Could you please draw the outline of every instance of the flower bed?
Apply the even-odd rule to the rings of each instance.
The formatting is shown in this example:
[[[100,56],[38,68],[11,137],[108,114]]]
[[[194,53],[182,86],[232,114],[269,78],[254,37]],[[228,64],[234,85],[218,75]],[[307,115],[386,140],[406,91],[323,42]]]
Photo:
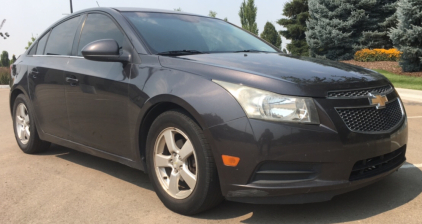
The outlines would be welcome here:
[[[374,49],[372,50],[368,49],[364,49],[356,52],[354,56],[354,61],[365,62],[386,61],[397,61],[399,60],[402,53],[393,47],[392,49]]]

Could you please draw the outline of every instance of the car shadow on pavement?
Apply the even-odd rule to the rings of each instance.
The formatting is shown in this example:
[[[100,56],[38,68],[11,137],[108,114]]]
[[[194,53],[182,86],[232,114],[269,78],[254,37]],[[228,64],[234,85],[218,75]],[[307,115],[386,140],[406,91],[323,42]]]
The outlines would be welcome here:
[[[415,167],[413,168],[401,169],[397,172],[374,184],[358,190],[334,197],[331,201],[316,203],[297,205],[256,205],[239,203],[226,201],[214,209],[196,216],[196,218],[215,220],[222,220],[245,216],[243,223],[337,223],[362,220],[391,210],[410,202],[418,196],[422,191],[422,171]]]
[[[81,152],[61,146],[53,144],[48,151],[41,153],[36,155],[54,155],[57,157],[68,161],[74,163],[100,171],[112,176],[141,187],[149,190],[153,190],[152,186],[149,179],[148,175],[142,171],[132,168],[122,164]]]
[[[399,169],[399,171],[374,184],[358,190],[334,197],[331,201],[316,203],[297,205],[261,205],[247,204],[225,201],[215,208],[199,214],[193,217],[198,219],[222,221],[235,218],[244,217],[243,223],[336,223],[362,220],[388,211],[399,207],[410,202],[418,196],[422,191],[422,171],[415,167],[413,168]],[[73,150],[62,146],[52,145],[51,150],[37,155],[53,155],[65,160],[106,173],[112,176],[149,190],[153,190],[147,174],[119,163],[111,161]]]

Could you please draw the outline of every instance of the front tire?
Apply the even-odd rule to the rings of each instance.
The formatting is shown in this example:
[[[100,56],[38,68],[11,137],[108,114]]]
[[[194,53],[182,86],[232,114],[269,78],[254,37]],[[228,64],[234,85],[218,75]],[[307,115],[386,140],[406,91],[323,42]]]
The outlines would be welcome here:
[[[147,163],[149,175],[153,186],[158,196],[167,208],[175,212],[185,215],[193,215],[218,205],[223,199],[221,192],[216,166],[208,144],[199,126],[190,118],[184,114],[178,111],[169,111],[160,115],[153,123],[150,129],[147,140]]]
[[[34,113],[30,105],[28,98],[23,94],[19,94],[15,100],[13,108],[13,122],[15,137],[18,144],[21,149],[24,153],[31,154],[47,150],[50,146],[50,143],[40,139],[35,124],[34,117]]]

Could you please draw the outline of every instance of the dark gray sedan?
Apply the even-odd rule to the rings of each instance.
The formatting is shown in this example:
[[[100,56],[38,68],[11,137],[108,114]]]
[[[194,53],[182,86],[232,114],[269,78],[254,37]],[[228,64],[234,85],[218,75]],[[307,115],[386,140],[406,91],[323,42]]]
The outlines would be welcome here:
[[[47,149],[53,143],[125,164],[148,173],[157,195],[168,208],[178,213],[191,215],[218,205],[223,199],[251,203],[301,203],[325,201],[339,194],[371,184],[394,172],[404,163],[407,140],[407,119],[401,100],[391,83],[383,76],[373,71],[336,62],[286,55],[273,46],[248,32],[222,20],[180,12],[126,8],[96,8],[77,12],[64,18],[48,28],[12,66],[10,105],[17,143],[25,153],[36,153]]]

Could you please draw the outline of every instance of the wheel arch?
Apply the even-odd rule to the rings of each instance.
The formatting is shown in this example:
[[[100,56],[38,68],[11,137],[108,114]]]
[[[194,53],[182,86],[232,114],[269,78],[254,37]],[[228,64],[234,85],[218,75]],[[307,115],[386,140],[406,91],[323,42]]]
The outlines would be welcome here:
[[[146,142],[149,131],[152,124],[157,117],[161,114],[167,111],[174,110],[179,111],[189,117],[206,133],[206,124],[199,113],[195,110],[192,106],[182,99],[176,96],[167,94],[163,94],[150,99],[145,105],[147,107],[144,112],[142,118],[140,122],[138,133],[138,140],[140,157],[142,161],[144,166],[144,170],[147,171],[148,167],[147,167],[145,158],[146,152]]]
[[[9,102],[9,106],[11,115],[13,115],[13,109],[14,103],[18,95],[23,94],[29,99],[30,99],[27,93],[26,92],[26,91],[19,87],[15,87],[17,88],[12,89],[10,93]]]

